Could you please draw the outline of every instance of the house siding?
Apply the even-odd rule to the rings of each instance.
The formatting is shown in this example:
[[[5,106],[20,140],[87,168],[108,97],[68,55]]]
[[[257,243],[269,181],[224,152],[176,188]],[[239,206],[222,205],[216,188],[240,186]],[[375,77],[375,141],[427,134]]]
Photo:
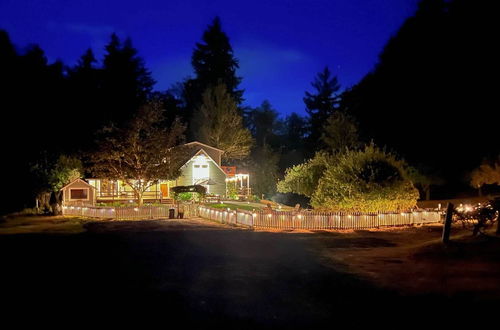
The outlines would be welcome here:
[[[216,194],[221,196],[225,196],[226,192],[226,185],[225,178],[226,180],[226,175],[215,163],[210,161],[208,165],[209,165],[209,175],[210,179],[216,182],[216,185],[210,185],[209,189],[209,193]],[[181,175],[176,181],[176,186],[188,186],[193,184],[193,161],[190,161],[182,167],[181,171]]]
[[[216,185],[211,185],[210,188],[210,193],[215,194],[222,196],[225,196],[226,192],[226,184],[225,180],[226,178],[226,174],[218,167],[213,163],[209,163],[209,174],[211,179],[217,183]]]
[[[83,182],[79,181],[75,181],[67,186],[63,190],[63,205],[95,205],[95,191],[92,186]],[[84,189],[88,190],[87,200],[70,200],[70,189]]]
[[[188,186],[194,184],[192,183],[193,175],[193,161],[190,161],[184,165],[181,169],[181,175],[176,181],[176,185],[179,186]]]

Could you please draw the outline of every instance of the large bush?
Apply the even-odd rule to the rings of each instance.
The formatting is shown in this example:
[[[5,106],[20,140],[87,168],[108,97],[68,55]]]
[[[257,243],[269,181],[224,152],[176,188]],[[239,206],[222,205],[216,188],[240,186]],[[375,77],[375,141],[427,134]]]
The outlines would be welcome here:
[[[305,196],[310,198],[315,192],[317,188],[318,182],[327,168],[328,164],[333,162],[333,157],[326,153],[320,152],[315,155],[315,157],[302,164],[296,165],[286,170],[285,177],[277,183],[277,191],[281,193],[293,193]]]
[[[369,144],[364,150],[356,151],[350,151],[337,155],[334,163],[329,163],[318,182],[318,185],[311,198],[311,205],[316,209],[334,211],[358,211],[365,212],[405,210],[414,207],[419,196],[418,191],[409,179],[405,169],[407,165],[402,161],[397,159],[391,154],[377,148]]]

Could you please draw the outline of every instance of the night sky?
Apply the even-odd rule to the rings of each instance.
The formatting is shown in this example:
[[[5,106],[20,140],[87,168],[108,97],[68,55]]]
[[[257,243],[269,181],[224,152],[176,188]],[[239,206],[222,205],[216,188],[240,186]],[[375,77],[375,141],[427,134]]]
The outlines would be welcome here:
[[[0,29],[6,29],[17,46],[23,47],[31,43],[37,43],[44,49],[50,61],[61,59],[66,64],[73,65],[78,57],[90,46],[98,57],[102,58],[104,45],[109,41],[109,35],[114,31],[121,37],[130,37],[157,81],[156,90],[163,90],[193,73],[190,64],[191,53],[196,42],[200,41],[203,31],[216,15],[220,16],[224,30],[229,36],[236,56],[240,62],[239,75],[243,77],[242,86],[245,90],[245,104],[256,106],[267,98],[277,110],[285,114],[294,111],[304,114],[303,96],[315,74],[327,64],[337,76],[342,86],[346,87],[354,84],[372,69],[383,46],[408,16],[412,15],[416,9],[417,0],[262,1],[197,1],[193,0],[165,1],[87,0],[83,1],[49,0],[26,1],[16,0],[0,0]]]

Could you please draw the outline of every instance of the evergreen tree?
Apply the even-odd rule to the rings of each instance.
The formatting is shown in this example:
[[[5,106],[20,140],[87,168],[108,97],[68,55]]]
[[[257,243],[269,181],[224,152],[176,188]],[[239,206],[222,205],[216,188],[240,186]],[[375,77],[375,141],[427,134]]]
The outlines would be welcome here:
[[[356,123],[352,117],[345,114],[343,112],[337,111],[328,118],[322,133],[321,139],[327,150],[333,152],[342,152],[347,150],[345,149],[350,149],[357,148],[360,144],[358,133],[358,128]]]
[[[203,91],[207,88],[221,83],[225,85],[229,94],[230,94],[238,105],[242,102],[242,98],[243,90],[238,90],[238,86],[241,82],[241,78],[236,76],[236,71],[239,67],[238,61],[234,56],[233,51],[226,33],[222,31],[220,19],[216,17],[204,33],[202,38],[203,42],[197,44],[192,56],[192,65],[196,74],[196,80],[200,87]]]
[[[304,140],[307,134],[308,130],[307,119],[294,112],[285,118],[284,125],[284,133],[286,144],[286,150],[302,150],[304,147]]]
[[[186,118],[191,118],[196,109],[201,105],[203,93],[209,88],[221,84],[225,85],[229,94],[231,95],[237,106],[239,106],[243,100],[243,90],[237,89],[241,81],[241,77],[236,76],[236,71],[239,67],[238,60],[234,57],[233,50],[228,37],[222,30],[220,19],[217,16],[204,32],[202,38],[202,42],[196,44],[191,61],[196,76],[192,79],[188,79],[184,84],[184,93]],[[197,128],[190,128],[193,136]]]
[[[102,91],[105,120],[115,122],[120,124],[130,119],[137,109],[142,105],[146,103],[151,93],[155,82],[150,72],[146,67],[142,58],[137,55],[137,51],[133,46],[131,40],[127,39],[122,43],[116,34],[112,34],[111,39],[106,48],[106,53],[103,63],[103,80]]]
[[[380,145],[389,145],[411,163],[419,163],[443,173],[448,183],[465,179],[465,173],[486,157],[492,157],[500,151],[500,145],[486,142],[497,140],[497,122],[492,119],[492,109],[498,104],[494,84],[484,83],[491,80],[491,70],[497,63],[494,47],[490,41],[496,38],[496,10],[493,2],[453,0],[421,0],[415,15],[407,19],[396,34],[390,39],[379,56],[379,61],[374,70],[342,97],[342,108],[355,115],[359,122],[363,137],[372,139]],[[475,146],[466,150],[468,156],[464,157],[464,146]],[[450,186],[450,191],[456,191],[456,187]],[[467,189],[464,180],[462,189]]]
[[[307,155],[305,148],[305,141],[308,131],[308,123],[306,118],[301,116],[294,112],[286,117],[284,121],[282,136],[283,145],[282,150],[282,155],[279,164],[280,172],[284,173],[286,168],[304,162]]]
[[[324,126],[327,120],[334,112],[338,108],[340,100],[339,94],[340,86],[336,76],[331,77],[331,73],[327,66],[323,71],[319,73],[312,83],[315,93],[306,92],[303,99],[306,106],[306,111],[309,116],[310,133],[309,138],[310,145],[312,149],[316,149],[320,140]]]
[[[252,193],[260,198],[263,196],[266,199],[271,197],[276,194],[276,185],[278,178],[279,169],[278,164],[280,157],[279,153],[275,152],[269,145],[266,144],[253,148],[251,155],[250,170]]]
[[[68,76],[69,79],[71,106],[73,110],[68,114],[70,122],[77,122],[84,113],[87,119],[86,125],[80,125],[73,128],[77,134],[74,134],[74,138],[80,147],[84,149],[89,149],[94,139],[94,133],[101,127],[106,124],[105,120],[102,116],[103,108],[101,91],[102,83],[102,70],[96,66],[97,61],[92,50],[89,48],[80,58],[75,66],[70,69]]]
[[[247,114],[247,126],[250,130],[256,142],[256,146],[270,145],[275,150],[279,148],[278,134],[281,129],[282,123],[279,119],[279,115],[277,111],[273,109],[269,101],[265,100],[259,107],[250,110]]]

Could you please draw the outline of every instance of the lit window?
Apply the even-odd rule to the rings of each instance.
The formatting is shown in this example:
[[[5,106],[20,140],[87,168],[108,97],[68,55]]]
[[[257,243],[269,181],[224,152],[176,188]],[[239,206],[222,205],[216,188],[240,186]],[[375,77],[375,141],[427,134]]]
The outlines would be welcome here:
[[[88,199],[88,189],[71,189],[70,192],[70,199]]]

